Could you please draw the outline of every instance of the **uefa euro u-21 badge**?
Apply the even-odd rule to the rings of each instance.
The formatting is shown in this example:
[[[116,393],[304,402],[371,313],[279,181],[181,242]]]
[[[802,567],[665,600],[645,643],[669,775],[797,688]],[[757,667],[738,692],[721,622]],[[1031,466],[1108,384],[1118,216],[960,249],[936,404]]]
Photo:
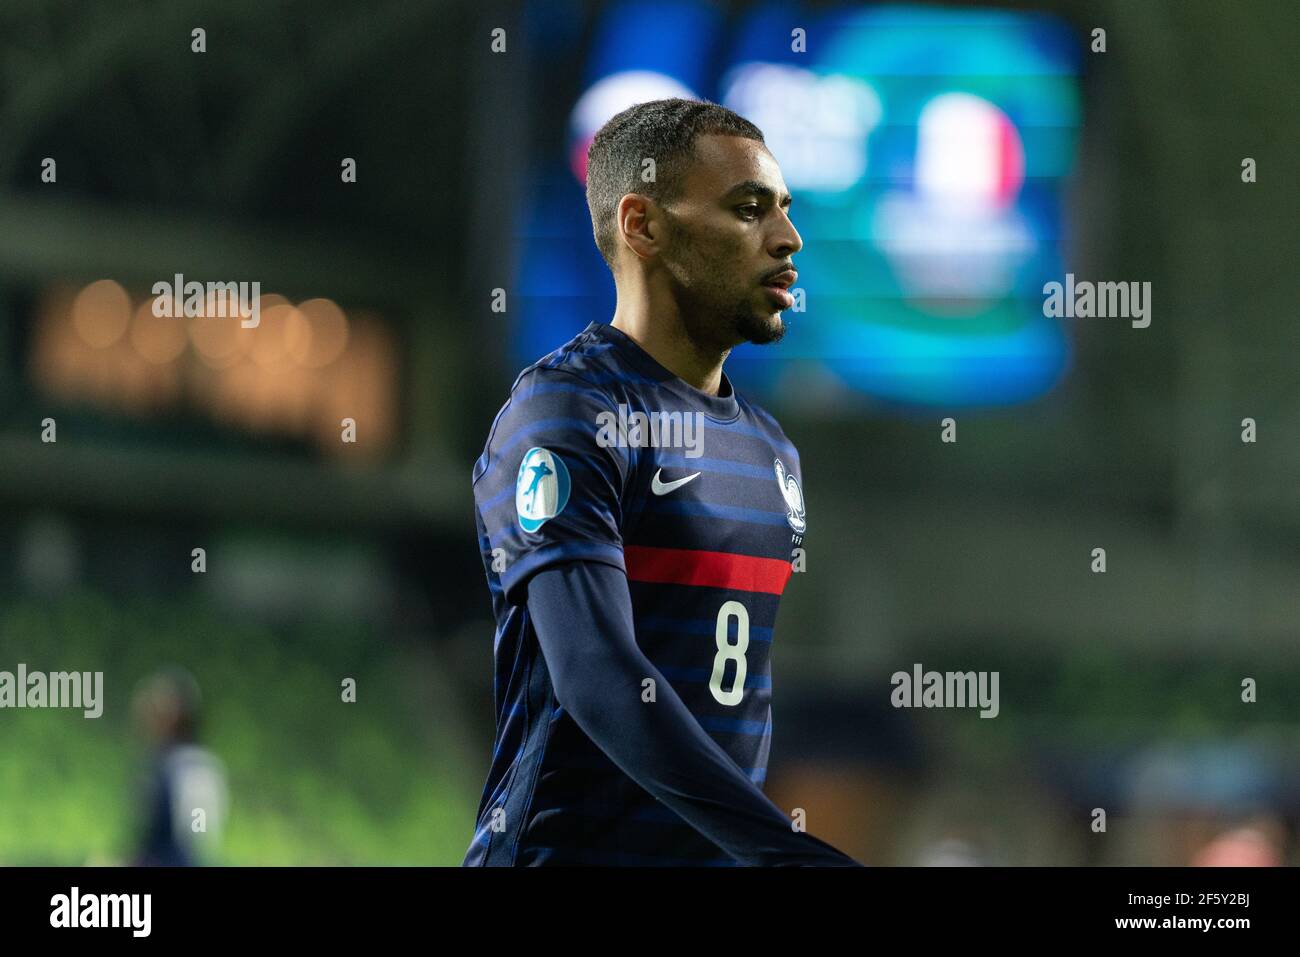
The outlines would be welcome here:
[[[517,477],[515,499],[517,514],[520,525],[526,532],[534,532],[550,519],[558,515],[566,506],[570,497],[571,479],[567,468],[559,456],[544,448],[535,447],[528,450],[521,463]]]

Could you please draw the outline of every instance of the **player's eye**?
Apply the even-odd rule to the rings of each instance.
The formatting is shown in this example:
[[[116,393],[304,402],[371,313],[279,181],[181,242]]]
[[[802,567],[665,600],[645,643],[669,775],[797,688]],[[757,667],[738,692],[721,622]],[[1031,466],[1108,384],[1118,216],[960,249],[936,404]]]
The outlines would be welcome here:
[[[737,207],[737,210],[743,219],[756,219],[760,209],[759,204],[750,203]]]

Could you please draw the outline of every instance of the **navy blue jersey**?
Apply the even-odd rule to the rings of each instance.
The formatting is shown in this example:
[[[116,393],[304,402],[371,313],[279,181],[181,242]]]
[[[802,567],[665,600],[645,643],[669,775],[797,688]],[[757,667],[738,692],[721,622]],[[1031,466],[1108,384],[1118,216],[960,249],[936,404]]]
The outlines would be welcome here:
[[[528,582],[543,571],[568,562],[594,562],[626,573],[636,643],[700,725],[750,781],[761,788],[765,778],[772,731],[771,652],[780,597],[792,573],[792,558],[803,545],[806,523],[799,455],[774,418],[736,393],[724,373],[717,397],[693,389],[614,327],[594,322],[575,338],[520,373],[472,471],[477,526],[496,622],[494,653],[495,750],[465,863],[569,863],[732,864],[736,861],[626,775],[587,735],[552,693],[527,603]]]

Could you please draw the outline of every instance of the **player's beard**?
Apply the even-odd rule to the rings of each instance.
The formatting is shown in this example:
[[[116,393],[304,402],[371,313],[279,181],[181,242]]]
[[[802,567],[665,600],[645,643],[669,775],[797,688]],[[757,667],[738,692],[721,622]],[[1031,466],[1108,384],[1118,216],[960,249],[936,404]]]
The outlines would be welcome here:
[[[667,255],[668,269],[677,282],[675,294],[685,330],[692,341],[728,350],[740,340],[761,345],[779,342],[785,333],[785,324],[779,313],[761,314],[754,310],[754,288],[736,290],[717,266],[719,259],[705,254],[683,223],[665,210],[672,229]]]

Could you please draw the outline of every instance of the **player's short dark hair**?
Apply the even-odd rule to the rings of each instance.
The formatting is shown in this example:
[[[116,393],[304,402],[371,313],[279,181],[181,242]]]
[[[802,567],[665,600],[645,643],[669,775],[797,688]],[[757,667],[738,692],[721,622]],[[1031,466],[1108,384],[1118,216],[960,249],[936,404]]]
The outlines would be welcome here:
[[[190,741],[195,739],[198,730],[202,705],[202,696],[198,683],[189,671],[179,666],[168,665],[143,679],[137,687],[137,704],[147,710],[161,711],[169,716],[171,723],[166,731],[177,740]]]
[[[717,134],[737,136],[765,143],[763,134],[755,125],[729,109],[708,101],[669,98],[635,104],[614,116],[600,128],[589,147],[587,157],[586,193],[597,248],[610,268],[614,268],[618,232],[614,217],[620,199],[629,192],[645,195],[664,205],[679,197],[684,177],[692,159],[695,139],[701,135]],[[651,183],[642,180],[643,163],[648,157],[654,159],[655,179]]]

